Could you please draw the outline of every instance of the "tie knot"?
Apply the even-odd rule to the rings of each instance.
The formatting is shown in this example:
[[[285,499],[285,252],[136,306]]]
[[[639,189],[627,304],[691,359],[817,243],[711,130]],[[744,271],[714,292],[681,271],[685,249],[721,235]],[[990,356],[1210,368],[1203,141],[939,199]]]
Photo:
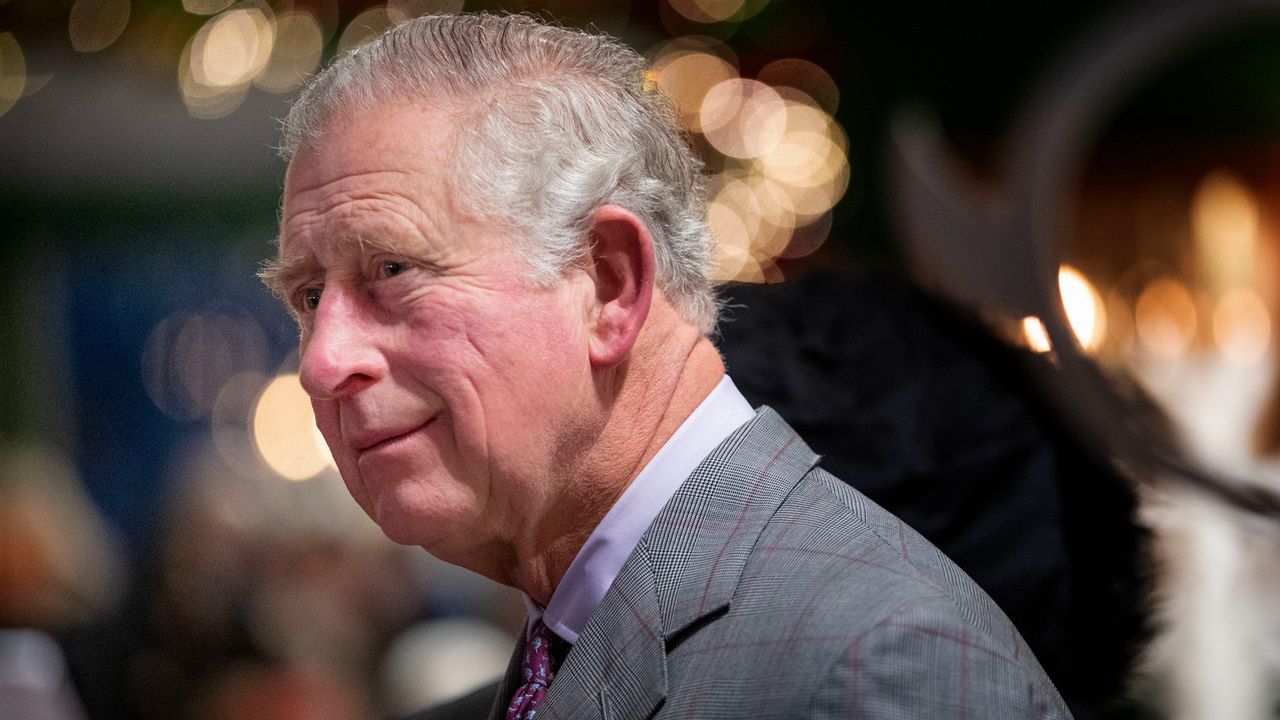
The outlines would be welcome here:
[[[549,684],[553,671],[553,644],[558,639],[540,620],[535,626],[526,646],[523,660],[522,679],[526,683]]]

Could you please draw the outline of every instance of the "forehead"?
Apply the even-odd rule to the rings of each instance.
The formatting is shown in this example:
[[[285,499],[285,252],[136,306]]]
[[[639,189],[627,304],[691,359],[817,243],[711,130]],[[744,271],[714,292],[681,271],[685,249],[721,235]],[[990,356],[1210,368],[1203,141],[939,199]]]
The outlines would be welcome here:
[[[392,98],[375,102],[370,105],[342,102],[321,118],[319,130],[310,141],[300,146],[290,166],[291,170],[302,159],[322,160],[322,166],[360,166],[366,159],[382,150],[401,151],[412,150],[414,155],[431,154],[439,159],[447,155],[457,126],[457,103],[428,99],[409,100]]]
[[[300,149],[291,161],[286,176],[281,215],[280,255],[284,257],[306,248],[312,250],[317,237],[337,240],[345,236],[423,234],[447,219],[459,219],[450,189],[455,122],[445,109],[418,105],[385,103],[367,111],[345,113],[331,120],[317,141]]]
[[[381,173],[397,173],[410,178],[416,177],[439,184],[451,169],[457,122],[445,107],[403,102],[385,102],[368,109],[339,111],[325,121],[322,131],[314,141],[300,148],[290,162],[286,175],[284,194],[285,207],[315,191],[343,182]]]

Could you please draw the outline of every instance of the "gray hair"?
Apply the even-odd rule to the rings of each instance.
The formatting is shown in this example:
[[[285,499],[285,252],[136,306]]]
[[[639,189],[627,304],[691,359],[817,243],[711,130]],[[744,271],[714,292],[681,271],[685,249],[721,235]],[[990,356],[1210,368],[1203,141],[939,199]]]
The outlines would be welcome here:
[[[591,216],[603,204],[616,204],[636,214],[647,226],[654,240],[656,284],[682,315],[710,334],[719,310],[709,272],[712,239],[707,226],[701,161],[692,153],[672,104],[645,76],[646,63],[638,53],[611,37],[544,24],[526,15],[463,14],[420,17],[395,26],[377,39],[336,59],[305,88],[285,119],[281,155],[287,162],[303,147],[315,147],[329,123],[343,112],[369,112],[385,101],[449,102],[457,114],[452,187],[466,211],[504,224],[519,235],[517,249],[529,265],[532,281],[546,285],[561,277],[566,267],[585,256]]]

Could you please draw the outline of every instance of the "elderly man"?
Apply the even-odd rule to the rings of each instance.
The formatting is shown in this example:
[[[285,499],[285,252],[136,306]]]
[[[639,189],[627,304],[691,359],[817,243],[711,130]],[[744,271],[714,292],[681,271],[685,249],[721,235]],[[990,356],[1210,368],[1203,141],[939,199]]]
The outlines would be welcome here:
[[[717,717],[1032,718],[1069,716],[1058,695],[1008,620],[972,582],[912,530],[818,467],[819,460],[773,411],[751,409],[729,380],[709,335],[716,317],[700,171],[668,102],[645,78],[642,58],[613,39],[549,26],[523,16],[431,16],[406,23],[331,65],[305,90],[286,120],[283,151],[288,160],[278,257],[262,273],[301,324],[301,380],[350,493],[388,536],[525,592],[530,622],[493,707],[494,717]]]

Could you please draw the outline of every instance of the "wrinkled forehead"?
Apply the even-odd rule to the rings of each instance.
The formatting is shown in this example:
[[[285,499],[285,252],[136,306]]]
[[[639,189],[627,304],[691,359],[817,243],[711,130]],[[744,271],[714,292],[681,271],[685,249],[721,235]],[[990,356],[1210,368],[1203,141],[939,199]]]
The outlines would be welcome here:
[[[277,240],[278,257],[285,259],[334,244],[406,249],[423,241],[442,250],[480,232],[494,230],[496,219],[479,199],[459,195],[469,184],[458,175],[467,171],[460,167],[457,150],[460,124],[455,106],[404,101],[383,103],[368,109],[355,108],[332,120],[315,141],[297,149],[287,170],[280,212],[280,234]],[[502,222],[502,235],[511,239],[524,233]]]
[[[280,216],[282,230],[299,211],[314,210],[317,203],[326,198],[343,199],[352,195],[429,190],[432,194],[448,194],[455,170],[456,123],[446,110],[430,105],[400,102],[383,103],[371,108],[356,107],[328,119],[322,131],[295,152],[286,170]]]
[[[287,196],[292,183],[299,174],[318,177],[371,170],[398,155],[407,161],[422,159],[428,161],[430,168],[441,168],[453,158],[459,125],[454,107],[433,102],[390,99],[367,105],[363,103],[344,103],[321,118],[309,139],[298,147],[288,165],[285,190]]]
[[[297,191],[312,183],[354,172],[369,172],[396,164],[430,175],[434,183],[443,184],[455,195],[465,187],[470,187],[467,178],[482,169],[467,167],[461,149],[477,131],[481,118],[496,104],[507,104],[509,99],[471,95],[422,94],[408,91],[388,91],[384,93],[345,97],[329,105],[329,109],[311,124],[305,140],[297,145],[289,161],[282,200],[282,215]],[[475,212],[485,211],[482,203],[471,208]]]

